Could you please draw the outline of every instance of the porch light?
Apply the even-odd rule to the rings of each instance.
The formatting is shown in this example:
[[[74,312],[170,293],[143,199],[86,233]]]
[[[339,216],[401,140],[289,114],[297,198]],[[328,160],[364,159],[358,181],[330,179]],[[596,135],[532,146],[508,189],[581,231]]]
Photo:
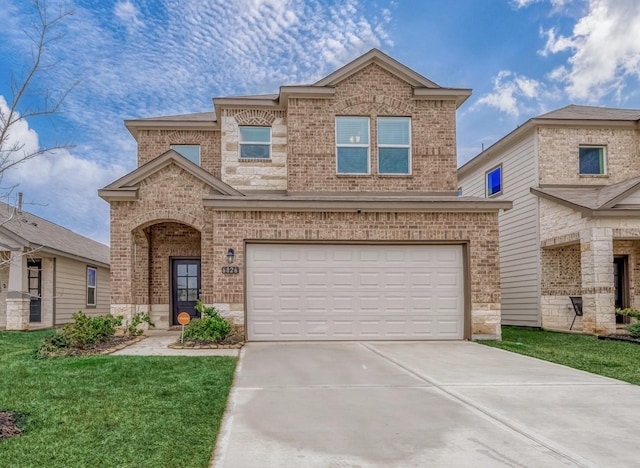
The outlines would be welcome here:
[[[229,264],[232,264],[234,262],[234,258],[235,254],[233,248],[229,248],[227,252],[227,260]]]

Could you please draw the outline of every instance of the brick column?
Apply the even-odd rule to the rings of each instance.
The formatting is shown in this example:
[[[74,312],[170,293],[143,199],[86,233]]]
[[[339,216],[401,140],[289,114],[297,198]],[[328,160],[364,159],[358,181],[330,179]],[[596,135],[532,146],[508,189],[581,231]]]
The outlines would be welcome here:
[[[9,270],[9,277],[6,300],[6,330],[29,330],[29,319],[30,299],[28,293],[24,292],[23,282],[25,261],[22,251],[11,251]]]
[[[582,321],[584,331],[589,333],[604,334],[614,333],[615,327],[614,289],[613,270],[613,241],[611,228],[590,228],[580,232],[583,311],[584,315]]]

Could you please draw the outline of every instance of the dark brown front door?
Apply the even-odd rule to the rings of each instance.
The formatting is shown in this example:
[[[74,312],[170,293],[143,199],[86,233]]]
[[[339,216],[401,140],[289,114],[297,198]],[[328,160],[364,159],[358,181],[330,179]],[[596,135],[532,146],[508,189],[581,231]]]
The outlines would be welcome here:
[[[30,298],[30,309],[29,322],[42,322],[42,265],[41,260],[28,260],[27,264],[28,274],[28,290]]]
[[[199,313],[195,310],[195,306],[198,299],[201,287],[200,259],[172,259],[172,302],[173,306],[172,321],[172,325],[178,325],[177,317],[180,312],[187,312],[193,317],[199,317]]]
[[[624,308],[628,307],[628,287],[627,274],[628,256],[616,256],[613,261],[614,279],[614,302],[616,308]],[[616,315],[616,323],[628,323],[629,318],[627,317]]]

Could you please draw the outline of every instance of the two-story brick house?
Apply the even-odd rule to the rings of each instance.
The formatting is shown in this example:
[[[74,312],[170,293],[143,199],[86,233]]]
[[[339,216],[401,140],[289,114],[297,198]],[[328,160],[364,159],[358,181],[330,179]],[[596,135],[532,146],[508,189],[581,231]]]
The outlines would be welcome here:
[[[513,210],[499,214],[500,226],[501,286],[503,324],[538,326],[553,329],[569,329],[576,318],[574,328],[593,333],[610,333],[616,330],[615,307],[640,307],[640,297],[636,287],[640,270],[640,163],[640,110],[629,110],[570,105],[529,120],[459,169],[459,184],[462,195],[513,201]],[[584,316],[576,317],[569,296],[581,296]]]
[[[313,84],[281,87],[278,94],[214,99],[214,112],[126,121],[126,125],[138,143],[138,168],[98,192],[111,205],[112,313],[127,315],[146,310],[161,327],[174,325],[179,311],[191,311],[197,297],[245,325],[248,340],[456,339],[500,336],[500,303],[498,261],[498,212],[511,206],[510,202],[456,196],[456,109],[468,98],[471,90],[443,88],[375,49]]]

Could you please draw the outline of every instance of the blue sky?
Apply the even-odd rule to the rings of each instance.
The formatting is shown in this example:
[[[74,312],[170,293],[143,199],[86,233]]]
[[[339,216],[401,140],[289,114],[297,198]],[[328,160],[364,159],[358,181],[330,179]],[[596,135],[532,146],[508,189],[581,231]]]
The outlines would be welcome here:
[[[207,111],[212,109],[211,97],[277,92],[279,85],[313,82],[375,46],[441,86],[473,88],[473,96],[458,110],[458,159],[460,165],[531,117],[571,103],[640,109],[640,3],[636,0],[368,0],[48,0],[51,15],[63,8],[75,11],[57,30],[64,35],[48,49],[49,63],[56,62],[52,71],[37,78],[37,89],[59,91],[78,81],[59,114],[49,119],[35,119],[16,129],[11,138],[32,148],[57,142],[72,143],[75,147],[44,156],[11,169],[4,175],[2,186],[18,184],[16,191],[24,191],[29,211],[108,244],[109,205],[97,197],[96,191],[136,167],[136,145],[122,123],[124,119]],[[34,10],[29,0],[0,0],[0,112],[7,108],[10,73],[20,76],[30,49],[24,32],[33,21]]]

